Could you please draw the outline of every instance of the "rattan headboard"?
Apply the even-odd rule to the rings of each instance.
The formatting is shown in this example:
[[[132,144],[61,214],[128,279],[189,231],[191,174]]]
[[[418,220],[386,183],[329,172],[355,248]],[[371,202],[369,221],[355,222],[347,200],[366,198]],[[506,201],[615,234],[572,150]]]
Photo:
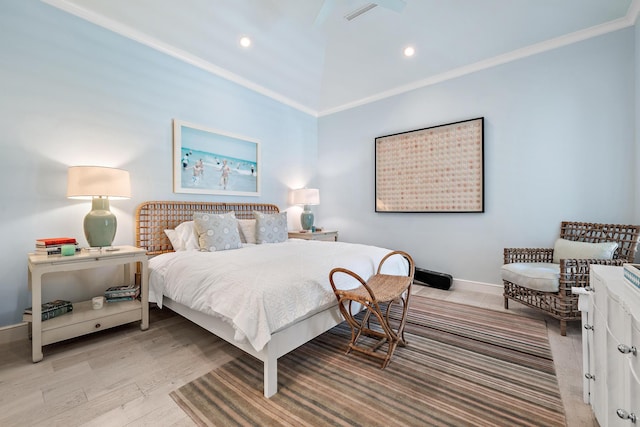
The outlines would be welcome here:
[[[257,203],[234,203],[200,202],[160,201],[147,201],[138,206],[135,217],[136,228],[135,245],[146,249],[149,255],[156,255],[174,251],[164,230],[173,229],[182,222],[193,220],[193,212],[223,213],[234,211],[237,219],[254,219],[253,211],[268,213],[278,213],[279,209],[276,205]]]

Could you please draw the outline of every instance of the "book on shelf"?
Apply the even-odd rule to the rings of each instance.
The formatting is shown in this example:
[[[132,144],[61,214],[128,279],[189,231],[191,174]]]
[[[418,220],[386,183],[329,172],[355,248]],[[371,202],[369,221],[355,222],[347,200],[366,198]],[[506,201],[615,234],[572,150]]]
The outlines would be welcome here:
[[[104,293],[105,298],[109,299],[110,298],[128,297],[132,297],[136,298],[139,294],[140,290],[140,287],[134,284],[130,285],[115,286],[108,288]]]
[[[41,320],[44,321],[63,314],[73,311],[73,306],[70,301],[60,300],[56,300],[41,304]],[[23,320],[27,321],[31,321],[33,312],[32,307],[27,307],[24,311],[23,316]]]
[[[62,246],[64,245],[55,245],[57,246],[43,247],[38,247],[34,250],[34,254],[41,255],[54,255],[58,254],[58,255],[62,253]],[[81,249],[76,243],[75,246],[75,252],[79,252]]]
[[[42,248],[54,246],[60,246],[64,244],[77,244],[76,238],[66,237],[57,237],[55,238],[46,238],[36,239],[36,247],[42,247]]]
[[[133,296],[114,297],[107,297],[106,296],[105,301],[109,303],[112,302],[131,301],[137,299],[137,296],[135,296],[131,295]]]

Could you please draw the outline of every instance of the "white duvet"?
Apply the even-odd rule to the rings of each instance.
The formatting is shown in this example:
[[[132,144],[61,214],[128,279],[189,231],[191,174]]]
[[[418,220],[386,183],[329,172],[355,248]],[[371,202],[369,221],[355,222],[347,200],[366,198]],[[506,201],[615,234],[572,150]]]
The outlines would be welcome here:
[[[272,333],[320,309],[337,303],[328,279],[331,268],[342,267],[354,271],[366,280],[375,272],[380,261],[390,250],[377,247],[339,242],[326,242],[291,239],[283,243],[252,245],[240,249],[215,252],[181,251],[159,255],[150,260],[150,300],[162,306],[163,296],[201,312],[220,317],[231,324],[235,330],[235,339],[239,341],[248,340],[257,351],[261,350],[270,339]],[[384,263],[383,273],[407,275],[407,263],[401,256],[394,256]],[[344,289],[353,288],[355,282],[344,274],[334,276],[337,286]]]

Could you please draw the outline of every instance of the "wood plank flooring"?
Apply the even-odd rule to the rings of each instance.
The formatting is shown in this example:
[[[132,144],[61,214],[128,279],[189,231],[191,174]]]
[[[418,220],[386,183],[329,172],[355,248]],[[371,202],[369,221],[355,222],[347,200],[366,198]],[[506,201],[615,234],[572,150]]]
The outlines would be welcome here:
[[[169,396],[169,392],[238,356],[238,350],[204,330],[167,310],[152,309],[151,314],[151,328],[143,333],[135,323],[45,347],[44,360],[36,364],[31,363],[31,349],[29,340],[0,345],[0,426],[193,426],[192,422]],[[579,322],[570,323],[566,337],[560,337],[558,321],[546,317],[550,340],[569,427],[597,426],[589,406],[582,402],[581,335]],[[415,285],[414,293],[503,311],[501,288],[489,288],[487,292],[476,292],[456,288],[446,291]],[[533,317],[541,317],[536,311],[512,303],[510,312]]]

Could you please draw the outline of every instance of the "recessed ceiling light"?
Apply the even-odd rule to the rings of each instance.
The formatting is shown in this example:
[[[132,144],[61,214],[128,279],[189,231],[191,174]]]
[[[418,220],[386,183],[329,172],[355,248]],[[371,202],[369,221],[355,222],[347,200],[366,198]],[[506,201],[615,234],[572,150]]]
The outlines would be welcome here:
[[[414,47],[410,46],[408,46],[404,48],[403,53],[406,57],[411,57],[415,54],[415,50]]]
[[[239,41],[239,42],[242,47],[247,48],[251,45],[251,39],[247,36],[242,36]]]

